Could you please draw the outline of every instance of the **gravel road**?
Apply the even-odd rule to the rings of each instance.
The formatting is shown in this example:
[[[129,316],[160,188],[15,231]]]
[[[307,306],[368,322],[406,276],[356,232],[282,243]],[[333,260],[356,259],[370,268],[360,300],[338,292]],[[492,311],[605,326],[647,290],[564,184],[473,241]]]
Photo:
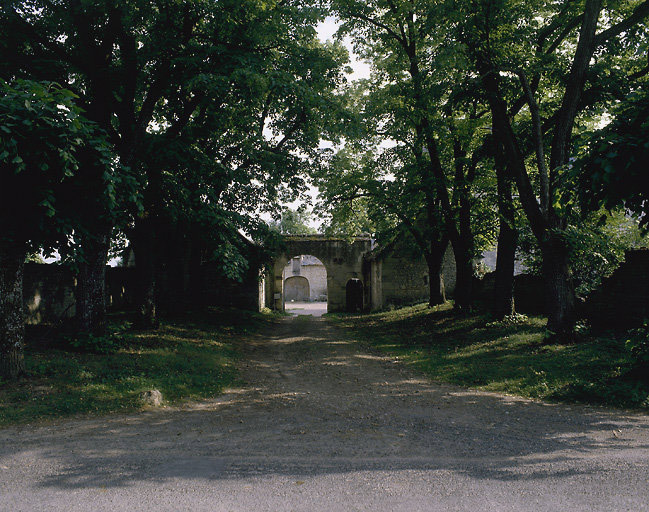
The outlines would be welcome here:
[[[431,383],[399,363],[346,341],[345,333],[323,319],[302,316],[283,320],[264,335],[240,340],[245,355],[240,368],[249,385],[212,400],[177,408],[163,408],[134,414],[70,420],[0,430],[0,511],[27,511],[290,511],[417,511],[482,510],[515,511],[587,511],[649,510],[649,417],[591,407],[554,405]]]

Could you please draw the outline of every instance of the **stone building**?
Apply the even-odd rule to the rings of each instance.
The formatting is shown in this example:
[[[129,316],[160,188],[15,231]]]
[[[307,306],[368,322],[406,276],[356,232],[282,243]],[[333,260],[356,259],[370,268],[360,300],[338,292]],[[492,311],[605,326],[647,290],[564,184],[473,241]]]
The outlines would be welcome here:
[[[429,292],[428,269],[424,258],[405,243],[398,241],[383,248],[376,247],[374,241],[368,237],[356,237],[350,240],[320,235],[286,236],[284,249],[271,264],[263,285],[264,299],[259,302],[272,309],[283,310],[287,301],[302,301],[327,300],[328,311],[370,311],[392,306],[412,304],[428,300]],[[444,258],[443,273],[447,296],[452,297],[455,286],[455,263],[450,245]]]
[[[300,255],[291,259],[284,269],[283,273],[285,301],[327,302],[327,274],[325,266],[320,260],[313,256],[309,255]]]

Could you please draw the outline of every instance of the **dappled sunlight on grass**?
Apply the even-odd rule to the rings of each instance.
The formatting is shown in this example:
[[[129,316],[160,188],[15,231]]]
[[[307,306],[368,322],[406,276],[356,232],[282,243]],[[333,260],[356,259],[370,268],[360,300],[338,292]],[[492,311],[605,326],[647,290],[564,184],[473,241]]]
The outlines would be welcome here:
[[[130,410],[141,407],[139,395],[144,390],[158,389],[168,404],[216,396],[226,387],[238,381],[233,362],[237,356],[233,343],[233,336],[263,330],[274,317],[233,310],[218,310],[193,316],[191,322],[183,323],[182,317],[171,323],[164,323],[158,330],[149,332],[125,331],[120,341],[120,348],[114,353],[102,355],[61,349],[63,342],[57,342],[55,346],[27,346],[26,360],[29,376],[16,383],[0,386],[0,425],[79,413],[101,413],[118,410]]]
[[[490,324],[490,318],[484,313],[467,314],[454,312],[451,303],[433,308],[421,305],[363,316],[340,316],[335,319],[336,323],[351,330],[356,339],[379,349],[424,372],[433,379],[485,390],[536,398],[554,400],[582,401],[628,407],[649,407],[649,390],[637,383],[624,381],[619,378],[631,361],[623,341],[606,338],[595,338],[571,345],[547,344],[545,337],[545,319],[534,316],[523,324],[502,326]]]

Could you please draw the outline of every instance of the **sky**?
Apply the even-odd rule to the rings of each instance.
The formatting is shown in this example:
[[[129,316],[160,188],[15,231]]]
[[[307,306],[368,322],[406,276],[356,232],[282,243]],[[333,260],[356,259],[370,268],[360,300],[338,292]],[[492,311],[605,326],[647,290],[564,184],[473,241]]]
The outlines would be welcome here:
[[[345,37],[342,42],[347,48],[350,54],[350,66],[353,70],[353,73],[349,76],[349,80],[352,81],[369,77],[370,73],[370,65],[364,61],[360,60],[356,54],[354,54],[351,43],[351,39],[349,37]],[[321,41],[333,40],[335,32],[336,32],[339,26],[339,22],[333,17],[329,17],[325,19],[325,21],[320,23],[316,26],[317,34]]]

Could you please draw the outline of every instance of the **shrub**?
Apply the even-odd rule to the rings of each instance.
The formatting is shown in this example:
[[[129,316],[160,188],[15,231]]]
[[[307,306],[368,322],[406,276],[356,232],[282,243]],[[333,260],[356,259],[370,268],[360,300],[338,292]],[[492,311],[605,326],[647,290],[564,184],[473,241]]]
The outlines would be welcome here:
[[[90,333],[81,333],[67,339],[68,343],[74,350],[85,353],[106,354],[111,354],[116,352],[125,345],[126,330],[131,326],[128,322],[123,324],[109,326],[105,335],[97,336]]]
[[[643,326],[629,331],[629,337],[626,343],[630,351],[632,358],[632,366],[631,373],[649,383],[649,320],[645,320]]]

